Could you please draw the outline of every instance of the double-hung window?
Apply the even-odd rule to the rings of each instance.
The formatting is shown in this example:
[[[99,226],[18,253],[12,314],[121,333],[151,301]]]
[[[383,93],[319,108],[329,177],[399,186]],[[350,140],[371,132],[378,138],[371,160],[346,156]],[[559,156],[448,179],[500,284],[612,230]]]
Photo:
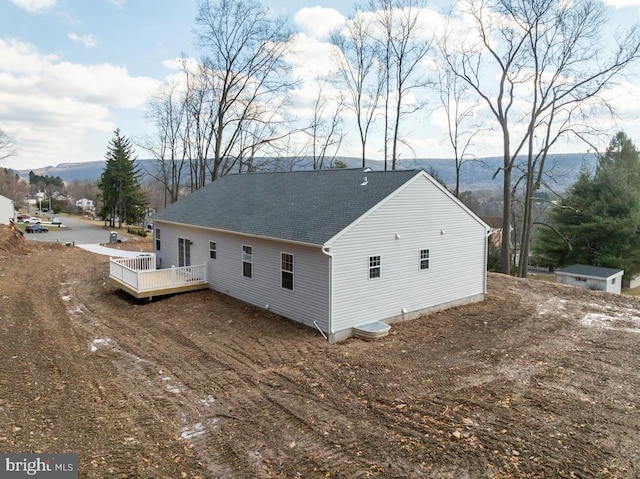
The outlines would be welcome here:
[[[420,270],[424,270],[429,269],[430,255],[429,249],[421,249],[420,252]]]
[[[209,244],[210,255],[210,259],[217,259],[217,245],[215,241],[210,241]]]
[[[369,256],[369,278],[371,279],[380,278],[381,274],[381,256]]]
[[[242,245],[242,256],[243,276],[248,278],[252,278],[252,246]]]
[[[154,229],[155,239],[155,247],[156,251],[160,251],[161,249],[161,243],[160,239],[161,237],[161,233],[160,228],[156,228]]]
[[[281,255],[281,287],[289,290],[293,290],[294,278],[294,258],[293,254],[283,253]]]

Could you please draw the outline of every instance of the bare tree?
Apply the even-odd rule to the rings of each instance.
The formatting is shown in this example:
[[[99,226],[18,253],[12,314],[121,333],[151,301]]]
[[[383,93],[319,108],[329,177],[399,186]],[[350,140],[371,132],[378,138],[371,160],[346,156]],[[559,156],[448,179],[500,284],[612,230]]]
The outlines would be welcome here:
[[[186,116],[186,105],[183,94],[175,83],[169,83],[151,100],[147,112],[147,119],[153,122],[156,127],[156,134],[154,138],[148,137],[138,144],[157,160],[157,168],[149,173],[162,185],[164,192],[164,206],[178,200],[179,195],[183,180],[183,175],[187,167],[187,150],[184,143]]]
[[[529,62],[532,73],[530,80],[530,107],[527,138],[527,164],[524,211],[518,268],[518,276],[526,277],[528,270],[528,259],[534,219],[535,194],[543,184],[548,153],[559,139],[568,135],[577,135],[584,138],[590,131],[600,129],[589,125],[595,120],[594,112],[602,113],[611,110],[602,95],[628,66],[640,58],[640,37],[637,26],[620,38],[615,50],[607,52],[602,44],[603,30],[606,19],[604,7],[599,1],[585,0],[566,3],[560,3],[550,0],[538,0],[532,3],[514,2],[510,7],[510,16],[520,23],[528,26],[528,40]]]
[[[419,21],[422,13],[426,6],[426,0],[372,0],[371,6],[377,10],[377,20],[382,31],[379,41],[381,46],[382,60],[387,65],[385,112],[385,118],[392,119],[391,124],[386,126],[391,129],[391,169],[395,170],[397,166],[399,144],[402,140],[400,136],[400,127],[401,121],[404,117],[417,111],[424,106],[419,102],[410,105],[406,99],[412,91],[425,87],[427,83],[420,73],[419,65],[432,49],[433,42],[428,38]]]
[[[385,87],[386,72],[379,60],[380,56],[380,48],[379,43],[373,39],[374,31],[371,18],[359,9],[353,17],[348,20],[343,30],[334,34],[331,39],[336,49],[334,60],[338,68],[340,83],[346,88],[348,100],[345,104],[354,112],[360,139],[362,167],[366,167],[366,148],[370,130],[374,120]]]
[[[559,2],[555,0],[464,0],[462,14],[474,27],[458,34],[457,41],[452,38],[450,29],[443,41],[443,54],[449,68],[469,85],[484,103],[497,121],[502,133],[503,159],[503,222],[506,231],[511,222],[512,169],[519,153],[527,157],[524,223],[521,229],[521,245],[519,274],[525,275],[532,221],[531,206],[535,192],[542,183],[547,155],[558,139],[571,135],[583,136],[587,131],[589,118],[593,121],[594,104],[606,107],[601,94],[627,66],[638,58],[639,39],[636,27],[623,37],[614,52],[607,52],[601,40],[606,19],[602,5],[596,0],[578,0],[571,2]],[[502,272],[509,273],[511,269],[510,238],[505,235],[501,250]],[[494,75],[486,75],[487,71],[498,73],[497,83]]]
[[[479,105],[477,101],[470,98],[469,85],[451,70],[441,65],[436,65],[438,78],[436,88],[445,116],[447,124],[447,138],[452,148],[454,158],[456,175],[454,193],[456,197],[460,198],[460,185],[462,165],[473,157],[470,151],[474,138],[484,130],[474,118]]]
[[[342,98],[333,98],[327,94],[327,81],[317,80],[316,85],[316,94],[313,104],[313,111],[310,125],[305,131],[309,136],[309,141],[304,156],[311,157],[313,169],[321,169],[332,166],[344,138],[344,134],[341,116],[344,102]]]
[[[284,97],[291,86],[288,64],[283,59],[292,47],[290,31],[284,19],[272,17],[267,9],[255,0],[201,0],[196,20],[198,45],[202,48],[203,66],[201,72],[206,80],[206,110],[199,109],[200,114],[205,113],[208,121],[201,125],[210,128],[212,143],[212,162],[209,166],[209,179],[213,181],[230,170],[251,144],[247,145],[246,141],[253,136],[249,132],[261,131],[254,125],[266,122],[264,114],[267,110],[272,114],[275,108],[281,108],[282,104],[275,99]],[[254,138],[254,145],[263,144],[269,138]]]
[[[14,146],[11,138],[0,128],[0,161],[1,161],[15,154]]]

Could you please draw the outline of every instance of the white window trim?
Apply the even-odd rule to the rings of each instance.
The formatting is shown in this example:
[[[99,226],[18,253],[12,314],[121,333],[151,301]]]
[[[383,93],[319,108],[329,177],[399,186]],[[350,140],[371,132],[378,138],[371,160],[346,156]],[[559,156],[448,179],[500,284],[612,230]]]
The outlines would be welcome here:
[[[375,255],[369,255],[367,262],[368,262],[368,279],[371,280],[377,280],[381,278],[381,255],[377,255],[373,254]],[[370,261],[374,258],[378,258],[378,265],[376,266],[372,266]],[[371,276],[372,271],[374,270],[377,269],[378,271],[378,276]]]
[[[430,248],[421,248],[419,252],[419,270],[422,271],[426,271],[430,269],[431,267],[431,253]],[[422,267],[422,262],[426,260],[427,262],[427,267],[425,268]],[[424,251],[428,252],[427,253],[426,259],[422,257],[422,252]]]
[[[242,246],[242,277],[249,279],[253,279],[253,249],[252,245],[244,244]],[[245,275],[244,264],[247,263],[251,265],[251,275],[249,276]],[[245,258],[245,248],[249,248],[251,249],[251,253],[249,254],[249,258],[248,262]]]
[[[295,255],[292,253],[281,251],[280,256],[280,262],[281,276],[280,281],[281,285],[281,289],[284,289],[288,291],[294,291],[295,285],[295,276],[294,272],[295,264]],[[292,286],[291,288],[287,288],[283,286],[282,277],[282,273],[291,273],[291,282]],[[282,265],[283,261],[283,255],[287,255],[291,256],[291,270],[285,270]]]

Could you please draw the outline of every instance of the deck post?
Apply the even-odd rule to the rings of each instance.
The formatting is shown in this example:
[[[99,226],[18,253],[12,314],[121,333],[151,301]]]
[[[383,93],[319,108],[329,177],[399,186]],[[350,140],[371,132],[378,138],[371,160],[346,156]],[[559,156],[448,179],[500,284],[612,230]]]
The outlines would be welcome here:
[[[176,283],[176,274],[175,265],[172,265],[171,268],[171,284],[174,286]]]

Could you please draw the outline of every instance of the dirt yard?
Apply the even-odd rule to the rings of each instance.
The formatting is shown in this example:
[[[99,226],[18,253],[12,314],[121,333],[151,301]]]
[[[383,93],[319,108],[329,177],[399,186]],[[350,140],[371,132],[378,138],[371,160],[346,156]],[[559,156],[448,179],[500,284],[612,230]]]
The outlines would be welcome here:
[[[640,478],[640,300],[489,274],[487,301],[395,325],[388,337],[373,343],[353,339],[331,346],[317,332],[212,291],[189,293],[143,303],[118,292],[108,281],[108,258],[63,245],[27,244],[6,230],[0,232],[0,447],[3,452],[78,452],[81,478],[629,478]]]

